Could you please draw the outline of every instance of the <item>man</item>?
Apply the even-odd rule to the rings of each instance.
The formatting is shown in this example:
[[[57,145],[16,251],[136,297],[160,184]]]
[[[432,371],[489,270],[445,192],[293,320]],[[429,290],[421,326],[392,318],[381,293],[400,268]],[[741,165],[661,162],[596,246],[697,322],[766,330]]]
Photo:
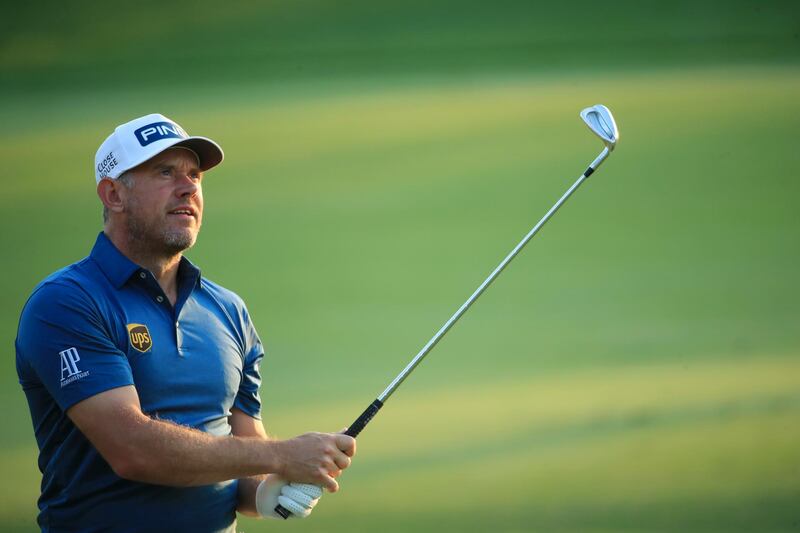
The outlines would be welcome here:
[[[270,516],[277,502],[301,516],[307,515],[319,496],[313,484],[337,491],[336,477],[350,464],[356,441],[343,434],[309,433],[287,441],[269,440],[260,421],[259,366],[264,350],[244,304],[237,295],[208,280],[181,254],[194,244],[203,219],[202,175],[223,160],[223,150],[210,139],[189,136],[179,125],[162,115],[150,114],[117,127],[96,152],[97,194],[103,204],[104,227],[88,257],[53,274],[38,285],[22,311],[16,344],[18,376],[28,401],[40,454],[39,467],[43,474],[38,521],[42,531],[234,531],[236,513]]]

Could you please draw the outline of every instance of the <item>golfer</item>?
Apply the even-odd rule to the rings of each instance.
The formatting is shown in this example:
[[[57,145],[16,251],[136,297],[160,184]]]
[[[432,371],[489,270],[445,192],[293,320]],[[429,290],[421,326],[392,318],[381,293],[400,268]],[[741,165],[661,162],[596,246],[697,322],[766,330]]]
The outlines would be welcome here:
[[[259,391],[263,347],[243,301],[237,295],[202,276],[200,270],[182,255],[196,240],[202,222],[204,173],[223,160],[222,148],[208,138],[189,136],[176,122],[153,113],[119,126],[100,146],[95,159],[96,190],[103,205],[104,225],[88,257],[49,276],[34,289],[22,312],[16,342],[17,373],[30,407],[42,475],[38,522],[43,532],[137,531],[202,532],[235,531],[237,512],[250,516],[272,516],[278,502],[297,516],[306,516],[319,498],[318,486],[337,491],[336,477],[349,465],[356,448],[353,438],[342,434],[310,433],[285,441],[269,439],[262,425]]]

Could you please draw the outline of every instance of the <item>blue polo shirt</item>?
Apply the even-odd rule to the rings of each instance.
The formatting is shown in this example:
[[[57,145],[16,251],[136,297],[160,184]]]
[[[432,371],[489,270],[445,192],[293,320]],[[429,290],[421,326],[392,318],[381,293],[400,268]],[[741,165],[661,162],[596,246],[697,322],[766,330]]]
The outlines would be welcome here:
[[[233,406],[253,417],[260,418],[259,363],[265,352],[242,300],[237,295],[202,277],[199,270],[184,257],[178,269],[178,298],[173,308],[152,274],[125,257],[101,232],[90,256],[49,276],[37,286],[22,311],[16,343],[16,362],[20,383],[27,397],[39,450],[39,467],[43,475],[38,520],[43,531],[149,531],[233,531],[238,484],[235,480],[200,487],[178,488],[139,483],[119,478],[65,413],[74,404],[106,390],[134,384],[144,413],[222,437],[232,433],[227,420]]]

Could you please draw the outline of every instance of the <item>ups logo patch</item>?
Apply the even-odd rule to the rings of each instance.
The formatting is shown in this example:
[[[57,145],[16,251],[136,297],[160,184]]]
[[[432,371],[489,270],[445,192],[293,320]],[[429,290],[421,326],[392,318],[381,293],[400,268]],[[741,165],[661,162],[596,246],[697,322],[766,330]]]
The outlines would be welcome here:
[[[141,352],[146,352],[152,348],[152,338],[146,325],[138,324],[128,324],[127,327],[130,343],[133,348]]]

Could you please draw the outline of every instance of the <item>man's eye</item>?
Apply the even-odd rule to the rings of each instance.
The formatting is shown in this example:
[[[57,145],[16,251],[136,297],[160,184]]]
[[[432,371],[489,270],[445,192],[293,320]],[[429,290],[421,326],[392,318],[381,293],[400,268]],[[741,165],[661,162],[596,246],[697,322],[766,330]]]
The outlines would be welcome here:
[[[164,176],[169,176],[171,175],[171,171],[168,169],[162,169],[161,171],[161,175]]]

